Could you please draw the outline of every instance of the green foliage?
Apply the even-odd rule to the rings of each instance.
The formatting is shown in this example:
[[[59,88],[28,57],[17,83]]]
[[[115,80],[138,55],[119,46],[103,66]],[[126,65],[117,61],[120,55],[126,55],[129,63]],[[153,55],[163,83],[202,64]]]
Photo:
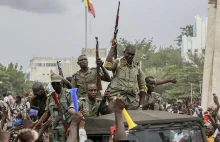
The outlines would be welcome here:
[[[183,35],[190,36],[192,37],[193,35],[193,25],[188,25],[185,27],[181,27],[180,30],[181,28],[181,33],[177,38],[175,41],[176,41],[178,46],[181,46],[182,42],[182,37]]]
[[[190,61],[191,65],[195,66],[196,67],[201,71],[203,71],[204,65],[204,57],[205,59],[204,55],[202,56],[197,55],[199,54],[193,53],[195,54],[189,53],[188,52],[188,57]]]
[[[171,66],[168,66],[164,68],[164,72],[166,72],[168,77],[176,77],[178,81],[178,83],[174,85],[171,85],[169,89],[168,90],[164,90],[164,97],[167,98],[177,98],[185,96],[190,96],[191,92],[191,82],[193,85],[193,90],[195,93],[195,95],[198,95],[199,93],[200,88],[199,84],[201,80],[202,82],[202,72],[199,71],[196,67],[188,65],[183,65],[179,67],[178,67],[175,65]]]
[[[148,57],[144,60],[143,61],[143,67],[146,68],[152,67],[161,68],[167,65],[180,65],[182,64],[182,60],[180,52],[180,49],[175,48],[171,46],[170,47],[164,48],[159,48],[157,52],[151,52]]]
[[[148,40],[147,41],[145,37],[143,40],[136,40],[133,42],[131,42],[123,38],[120,38],[118,42],[118,46],[117,49],[118,53],[118,57],[122,57],[124,55],[123,51],[124,53],[125,47],[129,44],[134,44],[136,47],[136,55],[134,60],[137,61],[141,60],[139,59],[143,59],[147,58],[148,54],[155,51],[156,47],[157,46],[153,45],[153,39]]]
[[[6,93],[8,91],[16,92],[16,94],[22,95],[24,94],[23,90],[26,85],[27,87],[29,83],[27,82],[25,82],[25,74],[22,70],[22,66],[19,67],[17,63],[15,64],[11,63],[6,67],[4,67],[1,63],[0,66],[0,94]]]

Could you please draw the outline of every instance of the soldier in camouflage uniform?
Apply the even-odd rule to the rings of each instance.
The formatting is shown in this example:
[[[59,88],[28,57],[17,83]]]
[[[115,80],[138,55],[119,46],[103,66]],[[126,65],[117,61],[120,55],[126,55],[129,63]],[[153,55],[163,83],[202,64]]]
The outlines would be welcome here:
[[[119,59],[113,60],[113,59],[115,48],[115,46],[112,47],[107,57],[105,62],[104,67],[114,73],[114,77],[113,77],[109,86],[110,94],[111,99],[112,99],[116,96],[121,95],[123,100],[125,104],[125,108],[129,110],[134,110],[138,108],[139,106],[140,110],[142,108],[144,96],[146,92],[146,86],[144,78],[145,78],[143,73],[141,69],[139,67],[137,63],[134,63],[133,59],[135,55],[136,51],[136,47],[133,45],[128,45],[125,50],[124,52],[124,56],[122,59],[118,60]],[[140,97],[140,98],[137,97],[141,96]],[[140,95],[137,94],[139,93]]]
[[[160,94],[155,92],[153,92],[155,87],[158,85],[160,85],[168,83],[177,83],[176,78],[171,79],[159,80],[158,80],[151,76],[149,76],[145,78],[145,80],[148,90],[144,100],[145,103],[144,104],[143,109],[157,110],[161,110],[160,111],[165,109],[164,107],[163,109],[162,99]]]
[[[159,111],[163,110],[162,101],[161,95],[155,92],[153,92],[155,87],[156,87],[156,80],[155,78],[150,76],[151,77],[146,77],[146,82],[148,89],[147,93],[145,97],[144,102],[145,102],[143,108],[145,111],[146,109],[153,110],[161,110]]]
[[[71,83],[73,88],[78,88],[78,98],[83,97],[87,97],[87,88],[88,84],[93,83],[97,84],[97,68],[89,68],[88,65],[88,60],[86,56],[87,55],[82,55],[78,57],[78,62],[77,62],[81,69],[74,74],[73,74]],[[101,69],[100,73],[102,81],[110,82],[110,77],[107,71],[103,66],[103,61],[102,63],[101,59],[99,59],[97,60],[97,64]],[[98,92],[98,96],[100,96],[100,92]]]
[[[95,98],[97,97],[97,85],[93,83],[94,84],[88,84],[88,86],[87,97],[83,98],[82,97],[78,100],[79,104],[79,109],[82,113],[84,117],[96,117],[97,115],[98,110],[99,112],[99,114],[104,115],[108,113],[108,105],[107,107],[106,102],[108,98],[109,93],[107,92],[105,92],[105,96],[104,94],[103,99],[99,98]],[[99,109],[100,107],[100,111]]]
[[[67,119],[70,124],[71,120],[71,114],[72,116],[75,112],[74,107],[72,100],[71,95],[68,89],[63,88],[61,82],[63,78],[59,75],[55,75],[51,76],[51,84],[53,88],[58,95],[59,100],[61,104],[62,107],[63,105],[63,108],[67,115],[68,116]],[[52,115],[56,122],[60,116],[61,116],[57,106],[52,96],[50,95],[49,94],[46,105],[45,112],[38,122],[35,126],[35,127],[39,126],[42,122],[44,122]],[[59,121],[58,126],[54,126],[54,122],[52,125],[52,126],[49,131],[53,134],[52,137],[52,141],[66,142],[65,141],[65,130],[63,126],[62,121]]]

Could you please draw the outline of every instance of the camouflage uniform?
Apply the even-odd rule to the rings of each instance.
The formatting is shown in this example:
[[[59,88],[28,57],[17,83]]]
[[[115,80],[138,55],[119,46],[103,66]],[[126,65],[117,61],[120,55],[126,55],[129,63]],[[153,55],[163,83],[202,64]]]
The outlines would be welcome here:
[[[152,91],[151,95],[146,96],[144,102],[147,102],[151,99],[149,98],[154,98],[160,101],[157,103],[156,103],[149,105],[148,109],[150,110],[154,110],[161,111],[163,110],[162,101],[161,95],[159,93],[153,92]]]
[[[65,130],[63,126],[62,121],[59,121],[59,123],[57,127],[54,126],[54,122],[52,125],[52,126],[49,131],[53,134],[52,137],[52,141],[66,142],[65,141]],[[74,108],[74,106],[72,100],[71,95],[68,89],[62,88],[62,90],[61,94],[58,95],[60,96],[59,100],[64,109],[66,113],[67,114],[68,114],[68,109],[70,108]],[[58,111],[58,108],[51,94],[48,97],[46,106],[45,110],[51,114],[55,120],[61,116]],[[62,79],[62,77],[57,75],[55,75],[51,77],[51,82],[60,82]],[[70,123],[71,121],[70,115],[68,115],[70,117],[67,117],[68,122]]]
[[[82,109],[86,112],[84,115],[84,117],[96,117],[97,115],[98,110],[101,103],[102,99],[98,98],[96,98],[95,102],[89,100],[87,96],[86,98],[80,98],[78,102],[80,103],[78,103],[79,105],[79,110],[83,110]],[[106,110],[103,110],[107,108],[105,104],[104,107],[102,104],[102,108],[103,108],[101,113]]]
[[[97,81],[97,69],[95,68],[89,68],[87,72],[86,73],[79,71],[77,71],[74,75],[73,73],[72,80],[72,87],[74,88],[78,88],[78,98],[85,97],[87,97],[87,88],[88,84],[95,83],[96,85]],[[98,92],[98,96],[101,96],[101,94],[102,93]],[[100,70],[100,75],[103,76],[103,74]]]
[[[132,65],[129,65],[125,59],[123,58],[119,60],[114,60],[112,63],[110,62],[105,61],[104,67],[108,70],[112,71],[114,72],[114,76],[109,86],[111,100],[112,99],[116,96],[121,95],[122,95],[123,99],[122,99],[125,103],[125,105],[126,109],[130,110],[134,110],[137,109],[139,102],[139,97],[138,95],[139,91],[146,91],[146,84],[144,79],[144,75],[142,71],[139,67],[137,63],[136,65],[133,61]]]

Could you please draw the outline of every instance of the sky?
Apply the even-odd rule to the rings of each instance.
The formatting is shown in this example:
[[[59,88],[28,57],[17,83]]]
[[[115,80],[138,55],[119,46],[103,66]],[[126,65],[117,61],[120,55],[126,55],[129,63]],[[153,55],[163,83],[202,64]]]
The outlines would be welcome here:
[[[77,57],[81,54],[81,50],[85,47],[85,8],[81,0],[0,0],[0,15],[1,19],[0,26],[0,45],[1,49],[0,56],[0,63],[6,65],[11,62],[18,63],[24,67],[24,71],[28,69],[29,64],[31,57],[65,57],[69,58],[73,56]],[[199,15],[206,18],[207,14],[208,3],[207,0],[128,0],[121,0],[119,28],[118,38],[124,38],[131,41],[135,39],[141,39],[145,38],[149,39],[153,37],[153,42],[155,45],[165,47],[171,45],[175,45],[174,41],[180,33],[180,27],[184,27],[188,24],[194,24],[194,16]],[[93,4],[96,12],[96,18],[94,19],[91,14],[88,14],[88,48],[95,48],[95,36],[98,36],[100,48],[110,48],[110,41],[113,36],[114,26],[118,3],[118,0],[93,0]]]

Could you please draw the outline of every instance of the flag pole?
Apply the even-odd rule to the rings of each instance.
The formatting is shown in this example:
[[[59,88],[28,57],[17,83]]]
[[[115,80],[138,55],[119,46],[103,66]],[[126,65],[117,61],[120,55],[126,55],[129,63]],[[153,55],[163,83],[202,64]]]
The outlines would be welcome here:
[[[87,7],[85,5],[85,53],[87,56]]]

